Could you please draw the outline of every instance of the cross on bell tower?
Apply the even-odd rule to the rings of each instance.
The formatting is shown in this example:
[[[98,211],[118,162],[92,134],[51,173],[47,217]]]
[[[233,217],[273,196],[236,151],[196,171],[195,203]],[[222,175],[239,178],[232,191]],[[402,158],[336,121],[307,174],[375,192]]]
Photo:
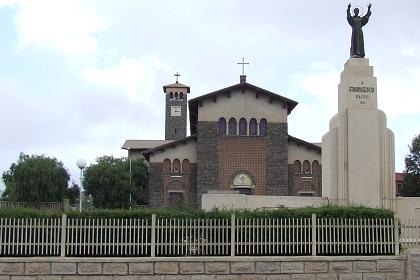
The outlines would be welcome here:
[[[176,83],[178,83],[178,79],[181,75],[181,73],[180,75],[177,71],[174,75],[176,78]]]
[[[245,62],[244,57],[242,58],[242,62],[238,62],[237,64],[242,65],[242,75],[240,75],[240,83],[246,83],[246,74],[245,76],[244,71],[245,65],[249,65],[250,64],[249,62]]]

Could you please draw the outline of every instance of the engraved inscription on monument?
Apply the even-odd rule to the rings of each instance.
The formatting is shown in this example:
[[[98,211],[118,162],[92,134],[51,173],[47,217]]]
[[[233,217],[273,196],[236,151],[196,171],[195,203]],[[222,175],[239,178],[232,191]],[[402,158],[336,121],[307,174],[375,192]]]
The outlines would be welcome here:
[[[354,97],[356,98],[358,104],[364,105],[370,97],[370,93],[374,94],[375,92],[375,87],[369,86],[349,86],[348,90],[350,93],[354,93]]]

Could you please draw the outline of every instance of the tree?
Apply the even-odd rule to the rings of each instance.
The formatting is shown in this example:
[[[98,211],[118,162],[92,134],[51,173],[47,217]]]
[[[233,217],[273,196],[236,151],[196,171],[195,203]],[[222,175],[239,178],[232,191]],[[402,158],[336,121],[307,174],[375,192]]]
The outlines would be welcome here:
[[[21,153],[17,162],[12,164],[9,170],[3,173],[2,178],[6,187],[2,195],[2,197],[8,200],[18,202],[33,202],[37,203],[46,202],[54,202],[63,201],[63,195],[68,186],[68,182],[70,177],[68,171],[64,168],[63,163],[54,158],[49,158],[42,155],[31,155],[31,156]]]
[[[76,201],[79,197],[80,193],[79,186],[74,182],[73,181],[71,187],[67,188],[64,193],[64,198],[69,200],[69,203],[72,205],[76,203]]]
[[[103,156],[96,159],[96,163],[86,168],[84,175],[83,186],[87,194],[92,196],[94,208],[127,208],[130,206],[129,199],[131,192],[132,198],[132,204],[141,204],[143,201],[143,194],[146,187],[147,179],[147,167],[143,160],[132,160],[132,171],[131,184],[130,181],[129,160],[126,158],[114,158],[111,156]]]
[[[402,196],[420,196],[420,134],[413,138],[411,146],[409,146],[410,153],[405,158],[405,163],[406,167],[404,171],[404,183],[403,187],[401,191]]]

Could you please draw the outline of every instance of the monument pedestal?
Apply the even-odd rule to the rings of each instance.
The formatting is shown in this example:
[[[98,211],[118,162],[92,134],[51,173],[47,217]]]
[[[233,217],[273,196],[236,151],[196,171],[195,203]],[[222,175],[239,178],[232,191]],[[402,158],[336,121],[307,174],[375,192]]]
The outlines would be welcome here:
[[[373,207],[380,207],[395,210],[395,195],[394,136],[391,130],[387,129],[386,117],[384,113],[377,109],[377,82],[373,74],[373,67],[369,65],[368,59],[362,58],[350,58],[346,63],[341,74],[341,81],[338,87],[338,112],[330,121],[330,131],[323,136],[322,143],[322,166],[323,170],[322,181],[322,195],[329,198],[331,202],[344,205],[352,204]]]

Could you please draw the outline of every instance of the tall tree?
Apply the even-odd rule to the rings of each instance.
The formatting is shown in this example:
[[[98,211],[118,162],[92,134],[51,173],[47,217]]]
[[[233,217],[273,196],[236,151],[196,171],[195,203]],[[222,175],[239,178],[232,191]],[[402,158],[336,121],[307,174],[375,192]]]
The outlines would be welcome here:
[[[64,194],[64,198],[69,200],[69,202],[71,205],[76,203],[76,200],[79,199],[80,191],[79,186],[74,182],[72,182],[71,186],[65,190]]]
[[[420,196],[420,134],[413,138],[411,146],[409,146],[410,153],[405,157],[405,163],[406,167],[404,173],[404,183],[403,187],[401,191],[402,196]]]
[[[70,177],[67,170],[64,168],[63,163],[54,158],[45,157],[44,155],[31,155],[31,156],[21,153],[17,162],[12,164],[9,170],[3,173],[2,178],[5,184],[6,188],[1,197],[11,201],[26,202],[33,202],[37,203],[44,202],[52,202],[63,201],[63,195],[68,186],[68,182]]]
[[[132,160],[131,165],[131,180],[130,177],[130,161],[126,158],[115,158],[111,156],[104,156],[97,158],[96,163],[87,167],[84,173],[83,186],[87,194],[92,196],[94,208],[128,208],[130,205],[129,198],[131,192],[132,200],[132,204],[141,204],[143,201],[143,194],[146,186],[147,178],[147,167],[143,160]]]

